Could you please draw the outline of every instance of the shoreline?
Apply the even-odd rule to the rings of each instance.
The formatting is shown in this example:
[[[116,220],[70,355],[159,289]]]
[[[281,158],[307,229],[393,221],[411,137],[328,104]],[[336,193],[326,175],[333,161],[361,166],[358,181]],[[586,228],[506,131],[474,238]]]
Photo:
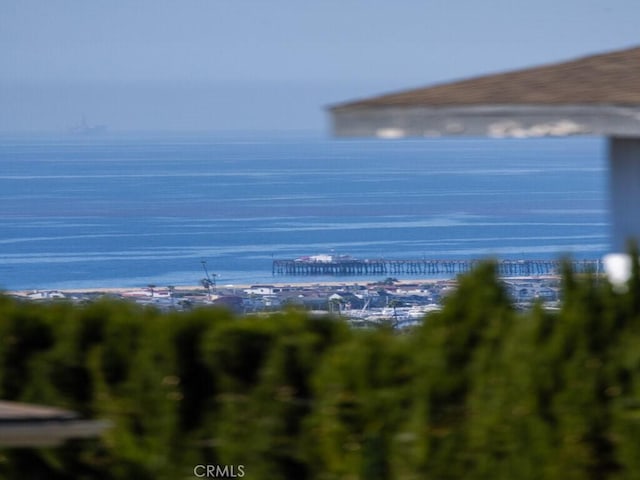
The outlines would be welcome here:
[[[145,286],[119,287],[67,288],[61,289],[49,288],[5,290],[0,293],[21,297],[25,297],[38,292],[59,292],[65,295],[111,294],[122,295],[133,295],[145,291],[149,291],[149,285]],[[278,288],[347,287],[368,286],[384,283],[380,281],[332,281],[294,282],[246,283],[240,284],[217,285],[216,290],[220,291],[229,290],[242,290],[257,286],[270,286]],[[394,281],[393,286],[400,287],[410,285],[432,285],[440,283],[455,283],[458,279],[454,278],[428,279],[406,279]],[[501,281],[522,281],[546,279],[559,279],[559,275],[537,275],[533,276],[511,277],[502,277]],[[175,293],[192,293],[199,292],[206,294],[207,290],[201,285],[185,285],[172,287]],[[170,291],[166,286],[156,286],[154,291],[161,292]]]
[[[248,289],[255,286],[272,286],[278,288],[284,288],[288,287],[295,288],[328,287],[355,286],[366,286],[381,283],[375,281],[367,282],[355,281],[351,282],[343,281],[316,281],[312,282],[280,282],[258,283],[249,283],[222,285],[217,285],[216,290],[239,290]],[[125,294],[145,290],[149,290],[149,286],[135,286],[131,287],[110,287],[50,289],[46,288],[32,289],[6,290],[3,292],[10,295],[25,296],[37,292],[59,292],[65,294]],[[400,280],[393,283],[396,285],[431,284],[455,280],[453,279],[417,279],[415,280]],[[201,285],[184,285],[173,287],[175,292],[180,293],[199,291],[205,293],[208,291]],[[166,291],[169,289],[165,286],[156,286],[154,290],[161,291]]]

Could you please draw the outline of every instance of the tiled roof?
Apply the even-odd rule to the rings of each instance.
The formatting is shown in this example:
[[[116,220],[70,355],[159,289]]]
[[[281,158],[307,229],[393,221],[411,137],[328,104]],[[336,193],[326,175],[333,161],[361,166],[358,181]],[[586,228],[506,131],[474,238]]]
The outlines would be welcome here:
[[[588,105],[640,105],[640,47],[585,57],[570,61],[503,73],[488,75],[429,87],[410,90],[337,105],[331,109],[335,111],[356,109],[365,107],[424,106],[506,105],[510,104],[543,105],[581,104]]]

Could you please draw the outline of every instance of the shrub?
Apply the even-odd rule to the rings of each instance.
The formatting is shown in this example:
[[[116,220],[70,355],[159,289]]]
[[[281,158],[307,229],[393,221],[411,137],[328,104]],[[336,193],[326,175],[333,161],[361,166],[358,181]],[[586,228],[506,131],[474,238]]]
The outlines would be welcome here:
[[[6,450],[0,460],[0,472],[5,478],[100,479],[110,480],[136,478],[162,479],[191,478],[196,464],[243,465],[246,478],[295,479],[365,478],[370,479],[593,479],[630,480],[640,477],[640,461],[635,450],[640,438],[640,272],[637,264],[627,291],[615,290],[603,279],[564,272],[564,303],[559,313],[546,312],[540,305],[525,313],[513,310],[491,263],[463,277],[440,313],[430,315],[420,328],[402,336],[390,329],[352,330],[336,319],[313,319],[292,310],[261,318],[236,318],[224,310],[208,309],[168,314],[122,302],[101,302],[84,306],[24,303],[0,296],[0,394],[3,399],[50,404],[77,411],[87,417],[109,419],[114,425],[101,439],[73,442],[62,447],[37,450]]]

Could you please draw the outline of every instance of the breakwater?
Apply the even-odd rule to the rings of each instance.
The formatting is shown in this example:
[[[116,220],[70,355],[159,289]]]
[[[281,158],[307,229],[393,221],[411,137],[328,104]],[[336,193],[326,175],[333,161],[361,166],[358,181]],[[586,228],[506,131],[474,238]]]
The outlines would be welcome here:
[[[388,259],[360,260],[353,259],[321,262],[317,261],[282,260],[273,260],[272,271],[273,275],[304,276],[398,275],[402,274],[419,275],[453,275],[468,272],[481,262],[480,260],[458,260],[436,259],[401,260]],[[559,260],[498,260],[497,265],[499,276],[506,277],[544,275],[554,275],[560,272],[563,262]],[[601,260],[586,259],[569,262],[575,272],[579,273],[594,272],[601,272],[603,268]]]

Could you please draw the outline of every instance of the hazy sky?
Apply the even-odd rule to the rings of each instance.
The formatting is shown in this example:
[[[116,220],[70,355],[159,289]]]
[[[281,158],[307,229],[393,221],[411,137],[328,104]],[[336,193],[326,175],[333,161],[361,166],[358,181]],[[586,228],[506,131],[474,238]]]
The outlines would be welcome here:
[[[268,0],[0,0],[0,131],[63,131],[86,115],[90,123],[105,123],[113,130],[259,130],[327,129],[326,105],[395,90],[566,59],[640,44],[640,0],[387,0]]]

